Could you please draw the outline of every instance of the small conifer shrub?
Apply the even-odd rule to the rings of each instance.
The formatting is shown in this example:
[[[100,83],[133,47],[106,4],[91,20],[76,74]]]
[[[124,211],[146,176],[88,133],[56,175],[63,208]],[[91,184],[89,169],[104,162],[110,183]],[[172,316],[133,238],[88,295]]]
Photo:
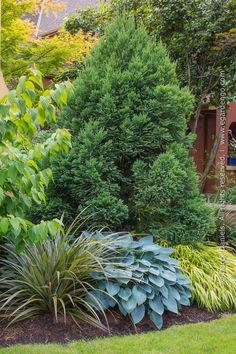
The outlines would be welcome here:
[[[86,61],[83,69],[74,83],[75,89],[61,117],[60,124],[71,130],[73,147],[67,157],[54,162],[54,176],[55,182],[50,191],[50,198],[56,197],[59,211],[63,205],[69,205],[75,216],[87,206],[89,215],[93,214],[93,219],[96,226],[109,226],[116,230],[125,229],[160,233],[160,236],[174,243],[191,243],[194,234],[194,241],[201,241],[206,234],[214,231],[214,217],[210,208],[206,206],[198,190],[198,180],[191,159],[186,152],[189,139],[186,134],[187,120],[191,114],[193,98],[187,88],[180,88],[175,71],[175,64],[171,63],[165,48],[161,43],[157,45],[141,27],[136,28],[133,20],[119,17],[108,29]],[[200,215],[201,221],[196,222]]]

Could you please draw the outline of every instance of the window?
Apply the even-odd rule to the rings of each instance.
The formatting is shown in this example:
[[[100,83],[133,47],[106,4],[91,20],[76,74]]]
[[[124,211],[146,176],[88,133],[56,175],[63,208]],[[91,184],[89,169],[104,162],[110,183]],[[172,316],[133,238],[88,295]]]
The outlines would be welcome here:
[[[232,166],[236,166],[236,122],[232,122],[230,126],[228,132],[228,165]]]

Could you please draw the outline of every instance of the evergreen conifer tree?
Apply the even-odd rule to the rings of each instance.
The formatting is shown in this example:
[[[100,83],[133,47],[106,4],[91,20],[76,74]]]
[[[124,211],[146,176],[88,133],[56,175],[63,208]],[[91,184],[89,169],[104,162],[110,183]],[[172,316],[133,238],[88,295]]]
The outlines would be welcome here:
[[[141,27],[136,28],[132,19],[118,18],[108,29],[105,35],[93,50],[83,69],[74,83],[75,91],[61,117],[61,125],[70,129],[73,137],[73,148],[63,161],[54,161],[54,178],[56,183],[49,194],[61,199],[62,205],[71,207],[75,216],[88,205],[88,211],[96,225],[108,225],[112,228],[146,231],[154,230],[165,238],[175,242],[189,242],[191,230],[197,233],[195,240],[199,241],[213,229],[213,215],[200,195],[197,186],[198,182],[191,158],[187,157],[186,148],[187,138],[186,134],[187,122],[193,106],[193,98],[187,88],[180,88],[175,71],[175,64],[171,63],[165,48],[161,43],[157,45]],[[189,203],[187,219],[182,215],[178,217],[183,200]],[[205,220],[202,227],[194,221],[197,216],[204,216]],[[172,210],[176,216],[171,218]],[[169,196],[172,202],[167,202]],[[180,234],[173,237],[176,232]],[[164,226],[165,232],[161,231]]]

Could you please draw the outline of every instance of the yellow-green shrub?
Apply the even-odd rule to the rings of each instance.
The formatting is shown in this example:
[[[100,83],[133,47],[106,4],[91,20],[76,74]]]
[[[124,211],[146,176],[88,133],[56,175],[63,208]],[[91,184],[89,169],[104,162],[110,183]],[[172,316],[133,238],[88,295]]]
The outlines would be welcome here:
[[[25,73],[32,63],[36,63],[37,66],[42,73],[44,77],[54,77],[60,74],[64,70],[65,66],[71,65],[74,62],[81,62],[90,51],[92,47],[97,41],[97,37],[86,34],[80,31],[74,35],[70,34],[63,29],[62,29],[55,35],[42,38],[38,37],[34,38],[33,37],[28,41],[23,42],[18,48],[18,51],[11,56],[3,68],[4,76],[7,81],[11,79],[16,78]]]
[[[181,261],[181,267],[185,275],[189,277],[192,283],[192,298],[200,307],[205,308],[211,311],[236,309],[236,256],[232,253],[230,248],[223,248],[212,243],[207,245],[200,244],[195,248],[191,246],[183,245],[179,245],[175,247],[173,257]]]

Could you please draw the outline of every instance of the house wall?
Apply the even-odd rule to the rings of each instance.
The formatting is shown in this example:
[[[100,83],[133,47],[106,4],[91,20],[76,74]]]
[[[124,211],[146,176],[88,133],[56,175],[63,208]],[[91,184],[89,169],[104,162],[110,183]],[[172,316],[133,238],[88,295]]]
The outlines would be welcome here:
[[[226,176],[228,177],[228,181],[233,178],[236,178],[236,166],[229,166],[227,162],[228,154],[229,136],[228,132],[232,123],[236,123],[236,102],[232,102],[229,104],[229,108],[227,111],[227,117],[225,127],[224,141],[220,144],[218,152],[216,156],[216,160],[215,162],[217,171],[220,171],[223,155],[225,158],[225,162]],[[219,134],[220,130],[220,112],[221,111],[217,110],[217,116],[216,123],[217,121],[216,129]]]
[[[196,165],[197,172],[201,175],[205,168],[208,158],[213,146],[216,134],[216,110],[209,110],[205,111],[202,111],[200,116],[196,133],[197,137],[194,143],[192,153],[193,158]],[[215,180],[214,182],[215,170],[215,166],[213,166],[209,174],[205,187],[205,193],[212,193],[214,190]]]
[[[223,135],[223,139],[221,140],[215,160],[208,176],[204,190],[205,193],[215,193],[219,182],[218,178],[223,163],[225,168],[228,179],[236,178],[236,166],[227,166],[228,150],[228,131],[232,123],[235,122],[236,124],[236,102],[234,102],[229,104],[224,132],[220,131],[221,130],[220,119],[221,113],[219,109],[209,109],[201,112],[201,115],[197,129],[197,137],[195,142],[193,146],[192,154],[196,167],[198,173],[202,174],[213,146],[217,133]]]

